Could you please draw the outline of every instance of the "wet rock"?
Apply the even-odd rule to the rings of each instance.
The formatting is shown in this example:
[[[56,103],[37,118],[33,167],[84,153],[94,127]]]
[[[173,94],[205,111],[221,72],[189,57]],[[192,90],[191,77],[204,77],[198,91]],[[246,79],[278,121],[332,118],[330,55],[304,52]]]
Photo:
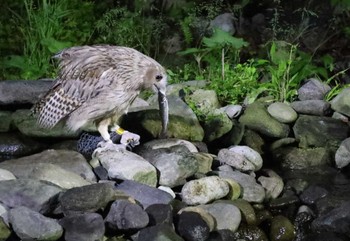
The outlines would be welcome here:
[[[311,78],[304,84],[298,89],[298,96],[299,100],[323,100],[325,96],[331,89],[329,85],[324,83],[317,79],[313,78]]]
[[[5,169],[0,169],[0,181],[9,180],[11,180],[16,179],[16,178],[13,173]]]
[[[227,182],[216,176],[210,176],[187,182],[183,187],[181,191],[182,201],[189,205],[204,204],[214,200],[219,199],[227,195],[229,191],[229,187]]]
[[[291,106],[285,103],[280,102],[276,102],[268,106],[267,110],[269,114],[277,120],[282,123],[291,123],[293,122],[297,119],[298,115],[297,114]]]
[[[290,220],[285,217],[281,215],[280,215],[273,217],[273,218],[271,222],[270,232],[269,236],[271,241],[278,241],[276,240],[283,241],[290,241],[294,240],[295,236],[295,229],[293,225],[290,221]]]
[[[302,192],[300,196],[301,201],[302,201],[306,204],[312,205],[313,204],[319,199],[326,197],[328,195],[328,191],[324,188],[320,186],[314,185],[312,185]]]
[[[346,138],[348,139],[343,140],[340,145],[336,152],[335,157],[335,163],[337,167],[338,168],[342,168],[346,166],[350,163],[350,157],[349,159],[350,151],[350,138]]]
[[[218,230],[214,232],[211,232],[209,239],[211,241],[228,241],[235,240],[235,233],[229,230]]]
[[[101,215],[97,213],[84,213],[82,214],[77,214],[71,215],[64,217],[60,220],[60,223],[65,230],[64,237],[66,241],[101,241],[105,233],[105,224],[103,219]]]
[[[10,208],[21,206],[27,207],[33,210],[44,214],[49,212],[53,208],[50,206],[55,199],[55,197],[63,190],[55,185],[51,185],[47,183],[41,181],[28,179],[18,179],[14,180],[0,181],[0,202]]]
[[[234,19],[234,17],[232,13],[224,13],[219,15],[212,20],[210,24],[211,28],[218,28],[233,35],[236,31],[233,21]]]
[[[250,202],[260,203],[264,200],[265,196],[265,192],[263,187],[261,185],[257,184],[255,178],[249,175],[242,173],[238,171],[220,171],[216,173],[218,173],[219,177],[224,178],[228,178],[232,179],[240,184],[242,188],[242,198],[247,201]]]
[[[11,235],[11,231],[8,225],[4,222],[2,218],[0,216],[0,240],[7,240],[7,238]]]
[[[222,230],[227,229],[233,232],[235,232],[238,228],[241,222],[241,213],[239,209],[234,205],[233,204],[219,203],[212,203],[214,204],[201,205],[200,207],[207,211],[208,212],[215,218],[216,222],[216,230]]]
[[[231,179],[225,178],[227,179],[223,179],[228,183],[229,187],[229,192],[226,197],[227,199],[231,200],[235,200],[239,198],[242,194],[242,189],[238,182],[237,182],[232,179]]]
[[[63,150],[45,150],[43,152],[29,156],[24,157],[16,159],[5,161],[0,163],[0,168],[9,169],[14,169],[22,165],[35,165],[39,163],[49,163],[57,165],[66,170],[77,174],[89,181],[96,182],[96,178],[93,172],[91,166],[87,162],[83,155],[75,151]]]
[[[173,210],[172,206],[169,204],[155,204],[148,206],[145,210],[149,217],[149,226],[153,226],[161,224],[166,224],[170,226],[172,225],[173,221],[173,213],[172,215]]]
[[[128,195],[132,197],[136,200],[141,203],[144,208],[146,208],[154,204],[169,204],[173,199],[173,197],[168,193],[162,190],[132,181],[128,180],[124,181],[116,187],[116,189],[123,192]]]
[[[230,119],[232,119],[236,118],[241,114],[242,110],[242,106],[240,105],[229,105],[225,106],[221,108],[220,109],[224,111]]]
[[[257,218],[254,209],[250,203],[245,200],[241,199],[237,199],[237,200],[232,201],[232,205],[233,204],[240,209],[242,216],[242,220],[244,220],[249,226],[253,226],[257,224]]]
[[[31,154],[39,151],[43,149],[45,145],[38,142],[28,137],[21,135],[17,133],[0,133],[0,160],[3,159],[7,159],[14,158]]]
[[[331,163],[331,158],[328,150],[324,148],[318,147],[320,148],[313,148],[303,149],[295,147],[283,147],[277,149],[272,152],[274,160],[279,163],[283,169],[289,169],[293,170],[298,169],[303,169],[313,167],[317,167],[327,165]]]
[[[323,100],[305,100],[303,101],[295,101],[291,103],[292,108],[297,112],[300,114],[312,115],[321,116],[328,115],[331,111],[330,107],[331,107],[330,103],[327,102]]]
[[[232,128],[233,125],[232,122],[226,114],[221,110],[217,109],[205,114],[208,117],[204,119],[203,123],[204,133],[205,131],[204,141],[209,142],[213,141],[221,137],[225,134],[229,132]]]
[[[47,79],[43,79],[34,81],[28,80],[18,80],[0,81],[0,105],[12,105],[25,104],[29,103],[34,104],[38,100],[40,96],[46,93],[51,87],[53,83],[53,80]]]
[[[0,120],[1,118],[0,127],[0,132],[6,132],[10,131],[12,119],[11,114],[12,116],[12,112],[8,111],[0,111]]]
[[[289,207],[293,205],[293,204],[297,204],[300,202],[299,198],[295,195],[289,194],[291,195],[284,195],[281,197],[274,199],[273,199],[268,203],[268,207],[269,207],[272,209],[284,209]]]
[[[63,230],[56,220],[46,217],[41,214],[26,207],[21,206],[13,208],[9,212],[9,220],[13,229],[17,236],[24,240],[56,240],[60,238],[63,234]]]
[[[259,102],[255,102],[248,106],[244,113],[239,119],[240,122],[244,124],[249,128],[269,137],[279,138],[283,138],[288,136],[290,130],[288,125],[281,123],[275,119],[268,113],[266,108],[264,104]]]
[[[153,165],[154,165],[160,173],[159,176],[159,185],[162,185],[170,187],[181,185],[185,183],[187,178],[191,176],[198,171],[198,164],[197,160],[193,154],[189,152],[187,148],[179,145],[168,148],[162,148],[150,150],[139,154]]]
[[[274,199],[278,197],[281,193],[284,187],[283,179],[276,173],[272,170],[268,169],[265,169],[264,172],[265,173],[269,176],[268,177],[264,176],[260,176],[258,179],[258,180],[265,189],[266,191],[266,199]]]
[[[149,218],[146,212],[138,205],[125,200],[115,200],[112,204],[110,209],[105,219],[108,226],[114,230],[126,231],[135,230],[143,228],[147,226],[149,222]]]
[[[14,126],[23,134],[30,137],[44,137],[42,138],[48,137],[75,138],[79,136],[79,131],[75,132],[69,131],[64,122],[61,122],[51,129],[44,128],[37,125],[37,117],[31,115],[30,110],[22,109],[23,110],[18,110],[13,113],[12,116]]]
[[[347,116],[350,116],[350,96],[349,94],[350,88],[345,88],[339,93],[338,93],[336,97],[332,99],[331,104],[331,106],[333,110],[338,112]]]
[[[114,190],[112,185],[108,183],[96,183],[98,184],[93,184],[86,186],[78,187],[69,189],[60,196],[59,200],[61,208],[64,214],[70,214],[86,212],[94,212],[102,208],[105,208],[107,204],[113,200],[115,200],[117,196],[117,192]]]
[[[310,208],[304,205],[302,206],[300,206],[300,207],[294,221],[294,223],[296,231],[296,240],[307,240],[306,237],[306,235],[310,233],[310,225],[313,219],[314,219],[314,215]]]
[[[156,187],[157,181],[157,173],[155,167],[143,158],[135,153],[122,149],[106,149],[104,146],[95,150],[93,159],[98,161],[107,170],[108,176],[112,179],[131,180],[152,186]]]
[[[138,234],[138,238],[137,236],[136,241],[185,241],[181,237],[177,235],[173,229],[170,226],[163,224],[149,227],[142,229]]]
[[[176,227],[177,225],[177,231],[181,237],[182,237],[186,240],[191,241],[206,241],[209,236],[209,232],[210,232],[209,228],[207,224],[198,213],[193,212],[189,212],[185,211],[187,212],[182,212],[179,216],[178,214],[177,222]]]
[[[239,228],[234,234],[234,239],[231,240],[243,240],[262,241],[267,241],[269,240],[263,230],[256,226],[243,225],[239,227]]]

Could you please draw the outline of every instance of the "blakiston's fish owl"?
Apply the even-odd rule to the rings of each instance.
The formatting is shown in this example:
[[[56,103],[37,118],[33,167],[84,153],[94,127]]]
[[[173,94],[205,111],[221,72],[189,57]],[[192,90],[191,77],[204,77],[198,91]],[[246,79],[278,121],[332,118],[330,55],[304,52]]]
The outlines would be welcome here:
[[[129,106],[139,94],[141,90],[148,89],[152,89],[165,97],[167,75],[164,68],[157,62],[151,58],[131,48],[106,45],[97,45],[95,46],[86,46],[72,47],[64,50],[54,56],[59,60],[59,70],[58,77],[55,83],[48,93],[33,107],[33,112],[38,114],[38,124],[43,127],[50,128],[54,126],[62,120],[65,120],[69,129],[76,130],[91,124],[95,124],[98,130],[105,141],[110,142],[110,136],[108,132],[108,127],[110,126],[115,129],[120,128],[116,123],[119,118],[127,112]]]

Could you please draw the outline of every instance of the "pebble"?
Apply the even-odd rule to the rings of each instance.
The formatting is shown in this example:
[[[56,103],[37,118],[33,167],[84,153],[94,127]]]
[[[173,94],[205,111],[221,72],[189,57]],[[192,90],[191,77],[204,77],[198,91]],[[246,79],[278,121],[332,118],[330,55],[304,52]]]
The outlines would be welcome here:
[[[238,230],[234,233],[234,239],[231,240],[248,240],[265,241],[269,241],[269,240],[266,234],[258,227],[257,226],[241,225]]]
[[[237,153],[243,155],[248,161],[254,165],[254,170],[252,171],[256,171],[260,170],[263,164],[263,160],[261,156],[258,152],[251,148],[247,146],[232,146],[234,147],[230,147],[229,150],[235,153]]]
[[[199,214],[204,221],[205,221],[209,228],[210,232],[212,232],[216,227],[216,222],[213,216],[208,212],[200,206],[187,206],[189,207],[185,207],[178,211],[178,214],[180,214],[183,212],[194,212]]]
[[[346,138],[346,139],[342,141],[339,147],[336,152],[335,157],[335,163],[338,169],[339,168],[343,168],[350,164],[350,160],[349,156],[350,154],[350,138]]]
[[[277,173],[270,169],[266,169],[262,171],[268,175],[268,177],[264,176],[260,176],[258,179],[258,180],[265,189],[266,191],[266,199],[275,199],[282,193],[284,186],[283,180]]]
[[[237,200],[232,201],[232,204],[239,208],[241,212],[242,216],[242,219],[249,225],[256,225],[257,223],[257,219],[254,208],[253,208],[251,204],[245,200],[241,199],[237,199]]]
[[[230,119],[232,119],[236,118],[241,114],[242,110],[242,106],[240,105],[228,105],[226,106],[225,106],[221,108],[227,115]]]
[[[173,228],[168,225],[162,224],[154,226],[143,228],[138,234],[138,237],[134,240],[137,241],[183,241],[185,240],[178,235],[177,235]]]
[[[300,199],[303,203],[311,205],[316,203],[316,201],[325,197],[328,195],[328,191],[324,188],[320,186],[315,185],[311,185],[301,193],[300,198]]]
[[[289,105],[285,103],[279,102],[275,102],[268,106],[267,110],[271,116],[275,118],[277,120],[282,123],[291,123],[295,121],[297,119],[298,115],[293,108]]]
[[[189,205],[205,204],[209,202],[214,200],[219,199],[225,196],[229,193],[229,186],[226,181],[216,176],[210,176],[190,181],[185,184],[182,188],[181,193],[182,201]]]
[[[204,241],[208,239],[210,231],[210,229],[206,222],[202,219],[201,215],[195,212],[191,212],[185,211],[178,215],[176,229],[181,237],[182,237],[187,241]]]
[[[218,158],[222,164],[223,163],[224,163],[231,166],[236,169],[242,171],[254,171],[255,167],[253,163],[252,163],[243,155],[242,154],[231,151],[229,149],[223,148],[225,149],[221,149],[218,154]]]
[[[311,78],[304,84],[298,89],[298,98],[301,100],[323,100],[325,96],[331,89],[331,87],[327,84],[315,78]]]
[[[281,215],[279,215],[272,218],[271,223],[270,232],[269,236],[271,241],[293,241],[295,237],[295,230],[294,226],[290,221],[289,219]]]
[[[166,224],[170,226],[172,225],[173,221],[173,209],[171,205],[169,204],[155,204],[148,206],[145,210],[149,217],[149,226],[153,226],[161,224]]]

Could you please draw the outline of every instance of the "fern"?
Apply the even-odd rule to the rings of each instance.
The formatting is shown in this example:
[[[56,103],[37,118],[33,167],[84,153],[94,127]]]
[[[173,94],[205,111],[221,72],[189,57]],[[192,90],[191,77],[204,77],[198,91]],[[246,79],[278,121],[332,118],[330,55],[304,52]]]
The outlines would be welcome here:
[[[189,17],[184,18],[184,20],[180,22],[181,29],[184,36],[185,43],[188,45],[190,45],[191,44],[193,40],[193,36],[191,31],[190,24],[192,23],[193,19],[191,16],[187,16]]]

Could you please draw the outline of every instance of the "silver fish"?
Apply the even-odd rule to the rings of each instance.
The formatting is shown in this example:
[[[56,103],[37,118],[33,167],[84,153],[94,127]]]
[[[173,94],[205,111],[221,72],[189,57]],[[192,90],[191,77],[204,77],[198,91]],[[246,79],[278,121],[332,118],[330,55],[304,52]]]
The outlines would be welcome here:
[[[168,114],[169,109],[168,105],[168,101],[165,94],[159,91],[158,94],[159,113],[161,118],[162,128],[160,135],[160,138],[166,138],[167,136],[167,129],[169,118],[169,112]]]

